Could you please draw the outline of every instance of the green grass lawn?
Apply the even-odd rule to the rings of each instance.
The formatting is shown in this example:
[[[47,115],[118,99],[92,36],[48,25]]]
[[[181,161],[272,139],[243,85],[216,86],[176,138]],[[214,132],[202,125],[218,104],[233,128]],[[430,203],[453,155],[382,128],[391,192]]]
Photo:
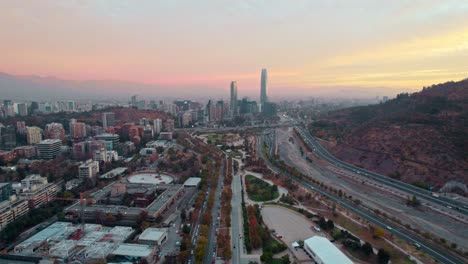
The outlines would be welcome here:
[[[223,144],[224,136],[223,134],[210,134],[206,136],[208,137],[207,138],[209,143],[214,145],[218,145]]]
[[[276,185],[271,185],[268,183],[252,175],[246,175],[246,179],[247,193],[249,197],[251,200],[259,202],[268,201],[275,199],[279,197],[279,194],[278,189]]]

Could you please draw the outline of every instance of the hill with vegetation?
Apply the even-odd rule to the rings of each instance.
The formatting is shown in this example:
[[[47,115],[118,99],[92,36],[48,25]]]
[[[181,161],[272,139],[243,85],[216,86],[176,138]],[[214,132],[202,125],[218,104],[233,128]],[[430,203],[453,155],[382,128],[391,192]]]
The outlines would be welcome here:
[[[467,184],[468,158],[468,79],[457,82],[451,82],[425,87],[419,92],[411,94],[406,93],[400,94],[394,99],[375,105],[356,107],[336,111],[316,120],[310,124],[309,129],[314,136],[324,139],[323,144],[339,158],[358,166],[387,175],[394,178],[426,188],[431,186],[439,188],[451,180]]]

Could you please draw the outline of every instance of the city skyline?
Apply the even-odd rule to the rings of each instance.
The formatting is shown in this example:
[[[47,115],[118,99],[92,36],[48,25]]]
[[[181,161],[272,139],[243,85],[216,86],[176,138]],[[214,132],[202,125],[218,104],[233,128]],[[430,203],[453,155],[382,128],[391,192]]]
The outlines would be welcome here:
[[[215,93],[229,90],[229,82],[234,79],[249,95],[258,90],[258,69],[265,65],[272,79],[269,88],[273,95],[283,91],[296,95],[314,95],[322,91],[339,95],[342,87],[358,89],[371,93],[414,91],[431,84],[466,78],[467,69],[468,21],[466,14],[468,4],[461,1],[429,1],[414,3],[399,0],[383,6],[370,1],[361,1],[352,5],[337,1],[297,1],[287,3],[279,1],[200,2],[180,1],[140,1],[137,6],[127,1],[114,1],[110,4],[93,1],[67,2],[47,0],[28,4],[22,1],[0,3],[1,24],[0,29],[4,35],[0,48],[3,59],[0,63],[0,71],[15,75],[51,76],[58,79],[83,81],[108,80],[141,84],[138,93],[149,93],[157,87],[159,91]],[[91,86],[90,91],[100,88],[120,92],[120,84],[112,86]],[[63,89],[83,89],[68,86]],[[204,17],[200,13],[211,14]]]

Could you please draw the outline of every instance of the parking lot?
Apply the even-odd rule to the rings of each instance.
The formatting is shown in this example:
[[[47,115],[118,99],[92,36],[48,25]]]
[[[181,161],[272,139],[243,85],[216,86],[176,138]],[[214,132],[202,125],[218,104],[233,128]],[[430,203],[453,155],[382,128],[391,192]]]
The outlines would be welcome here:
[[[302,264],[302,261],[310,260],[312,262],[302,249],[295,249],[290,245],[294,242],[300,240],[304,240],[315,235],[325,236],[321,232],[317,232],[313,230],[314,223],[298,213],[283,207],[275,206],[263,206],[261,211],[264,222],[270,230],[274,229],[278,235],[282,237],[281,240],[287,244],[287,245]]]

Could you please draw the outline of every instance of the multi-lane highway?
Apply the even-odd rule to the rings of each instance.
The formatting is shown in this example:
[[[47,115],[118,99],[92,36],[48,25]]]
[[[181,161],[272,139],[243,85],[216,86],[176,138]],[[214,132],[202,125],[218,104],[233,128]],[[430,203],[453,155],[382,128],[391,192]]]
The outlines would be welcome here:
[[[286,172],[280,171],[303,186],[328,198],[332,201],[367,220],[375,225],[383,228],[397,236],[419,247],[419,248],[443,263],[451,264],[466,263],[466,260],[460,259],[460,258],[446,253],[446,251],[439,249],[432,245],[423,241],[403,228],[387,222],[384,220],[376,216],[372,211],[356,205],[346,200],[317,188],[310,183],[302,179],[296,177]],[[270,168],[278,172],[281,170],[275,166],[263,155],[262,148],[263,145],[262,136],[259,135],[257,145],[257,152],[260,158],[262,158]]]
[[[458,211],[468,216],[467,204],[445,197],[434,197],[431,192],[409,184],[396,180],[390,178],[383,175],[366,170],[344,162],[331,155],[306,129],[298,126],[294,126],[304,140],[318,157],[331,163],[343,169],[359,174],[382,184],[386,185],[422,199],[426,200],[445,207],[448,209]]]
[[[214,229],[219,229],[219,216],[221,200],[222,187],[224,178],[223,179],[224,171],[224,167],[226,163],[224,158],[219,169],[219,176],[218,181],[216,186],[214,186],[215,190],[215,194],[214,201],[211,211],[212,224],[210,225],[209,232],[207,249],[204,260],[205,264],[213,263],[216,258],[216,241],[217,233]]]

